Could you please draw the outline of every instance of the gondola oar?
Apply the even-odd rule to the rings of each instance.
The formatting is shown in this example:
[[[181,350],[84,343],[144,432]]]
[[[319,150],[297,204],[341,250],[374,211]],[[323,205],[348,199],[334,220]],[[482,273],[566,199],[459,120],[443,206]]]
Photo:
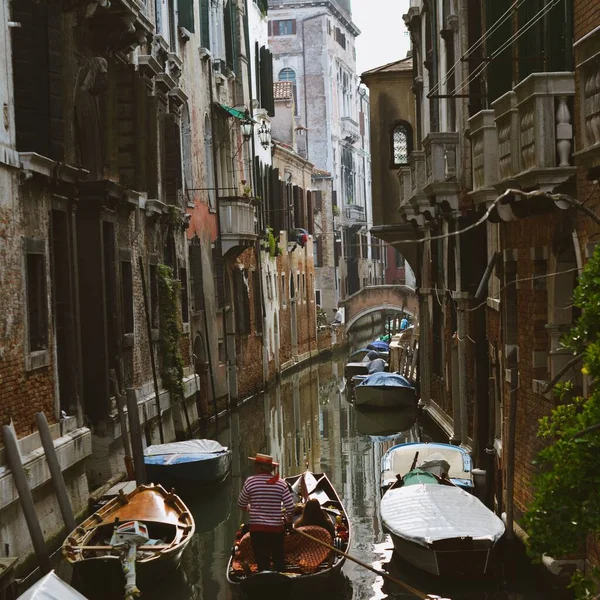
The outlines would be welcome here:
[[[434,595],[426,594],[417,589],[412,587],[384,571],[379,570],[363,562],[349,554],[342,551],[327,543],[322,541],[299,529],[294,529],[294,532],[298,533],[309,539],[350,560],[380,576],[400,586],[422,600],[430,600],[434,599],[445,600],[451,600]]]

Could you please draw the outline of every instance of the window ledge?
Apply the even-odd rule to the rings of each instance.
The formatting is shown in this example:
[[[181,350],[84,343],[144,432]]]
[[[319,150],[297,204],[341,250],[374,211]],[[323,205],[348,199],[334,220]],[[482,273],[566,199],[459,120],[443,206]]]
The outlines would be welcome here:
[[[533,392],[537,394],[542,396],[550,401],[552,398],[552,389],[545,393],[542,393],[542,391],[549,381],[547,380],[532,379],[532,388]]]
[[[187,28],[180,26],[178,28],[179,37],[182,42],[186,42],[190,40],[192,35],[192,34]]]
[[[49,350],[45,349],[45,350],[34,351],[27,354],[26,357],[26,363],[25,367],[26,371],[30,371],[45,367],[50,364],[50,354]]]
[[[208,60],[212,58],[212,54],[210,50],[204,47],[200,47],[199,49],[199,53],[201,60]]]
[[[134,333],[128,333],[123,335],[122,340],[122,344],[123,348],[129,348],[134,346],[134,344],[135,338]]]
[[[188,322],[184,322],[182,325],[182,333],[185,334],[189,334],[190,332],[190,323]]]
[[[157,328],[152,328],[151,333],[151,340],[154,342],[156,342],[160,340],[160,330]]]

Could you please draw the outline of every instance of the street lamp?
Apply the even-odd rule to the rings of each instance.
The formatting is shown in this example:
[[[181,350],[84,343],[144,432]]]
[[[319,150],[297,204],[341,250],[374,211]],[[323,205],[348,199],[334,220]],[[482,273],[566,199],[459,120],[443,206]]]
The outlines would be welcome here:
[[[242,121],[240,127],[242,135],[246,141],[252,137],[253,133],[253,127],[254,123],[252,119],[248,118]]]
[[[258,134],[261,145],[265,151],[271,144],[271,131],[266,121],[264,119],[258,129]]]

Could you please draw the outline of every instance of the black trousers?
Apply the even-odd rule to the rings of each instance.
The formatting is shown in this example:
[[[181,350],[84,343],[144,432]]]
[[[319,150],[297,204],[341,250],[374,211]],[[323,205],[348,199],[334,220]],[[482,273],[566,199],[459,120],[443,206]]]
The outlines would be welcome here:
[[[285,571],[284,550],[284,532],[270,532],[252,531],[250,534],[255,558],[259,571],[271,570],[270,564],[273,560],[274,570],[281,572]]]

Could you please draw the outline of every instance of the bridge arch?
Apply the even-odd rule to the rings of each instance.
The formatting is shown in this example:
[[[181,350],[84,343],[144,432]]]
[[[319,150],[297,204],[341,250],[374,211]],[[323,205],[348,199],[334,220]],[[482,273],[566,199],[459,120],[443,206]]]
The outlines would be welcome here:
[[[339,303],[345,310],[345,328],[347,332],[361,319],[373,313],[382,312],[390,312],[405,313],[413,318],[418,318],[418,299],[414,289],[404,285],[381,285],[377,286],[367,286]]]

